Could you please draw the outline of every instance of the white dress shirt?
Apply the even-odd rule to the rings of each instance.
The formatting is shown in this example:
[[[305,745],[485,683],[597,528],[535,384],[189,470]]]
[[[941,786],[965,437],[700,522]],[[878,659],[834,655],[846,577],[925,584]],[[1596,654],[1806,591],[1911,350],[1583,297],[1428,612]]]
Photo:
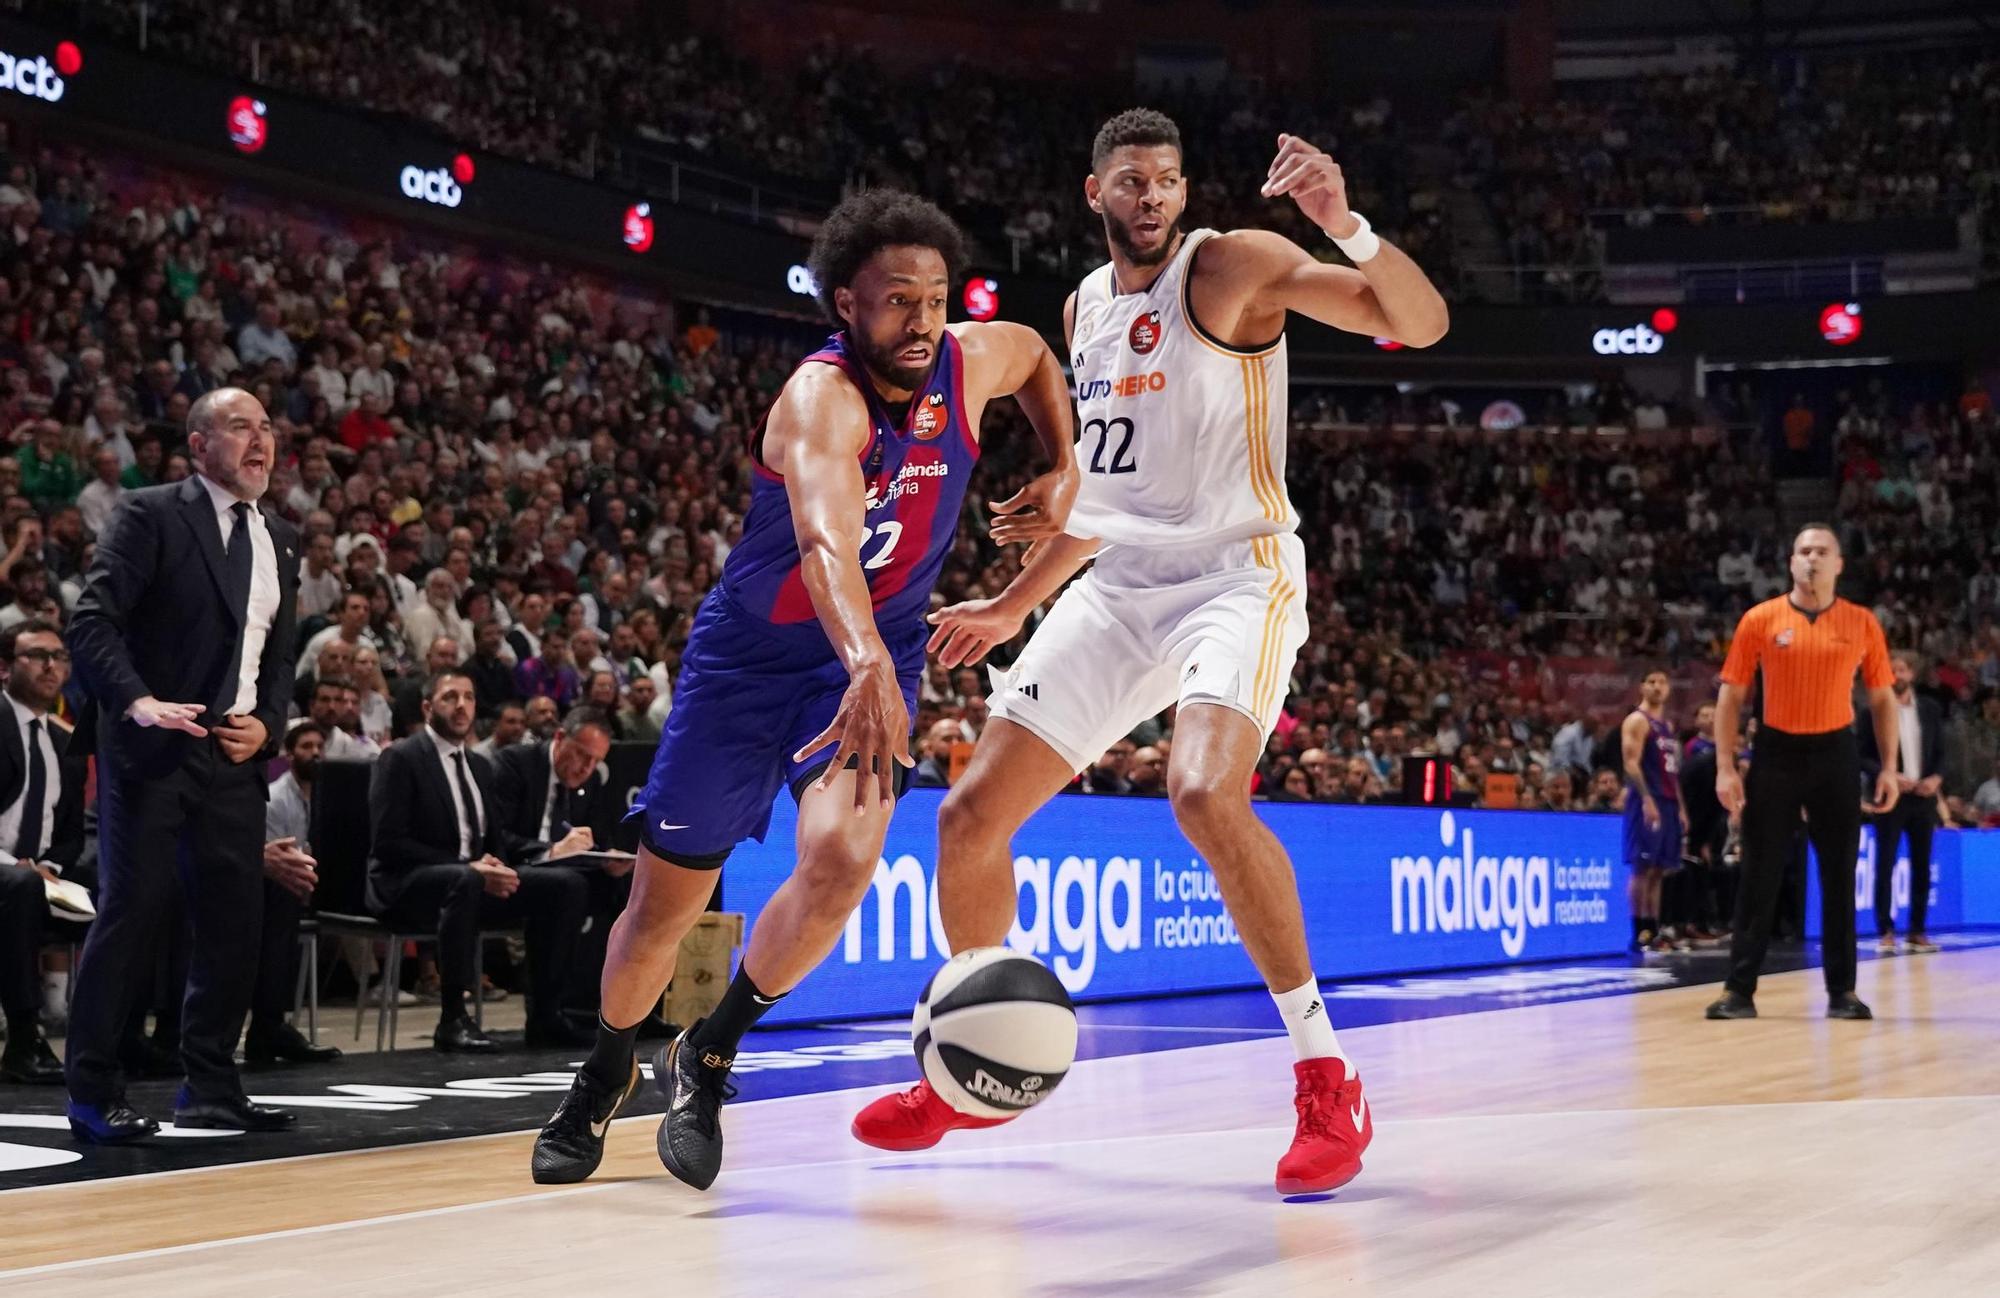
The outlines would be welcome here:
[[[253,550],[252,572],[238,673],[238,687],[229,715],[246,715],[255,710],[258,700],[258,678],[262,652],[279,610],[279,581],[275,544],[263,515],[252,502],[247,513]],[[239,499],[203,475],[197,475],[215,508],[221,542],[225,555],[237,519],[233,510]]]
[[[13,851],[19,837],[26,800],[28,759],[26,747],[31,722],[40,721],[39,745],[46,774],[40,842],[34,845],[29,858],[45,865],[55,873],[61,874],[60,866],[44,861],[43,857],[51,843],[55,826],[55,809],[62,793],[62,780],[57,755],[49,734],[51,720],[47,715],[38,716],[9,693],[5,698],[13,711],[23,744],[23,771],[21,793],[0,814],[0,863],[16,864],[20,858]]]
[[[434,727],[426,725],[424,733],[430,737],[442,766],[457,818],[461,858],[470,861],[484,854],[483,843],[475,843],[468,820],[458,778],[459,763],[453,755],[464,753],[466,786],[471,790],[482,831],[490,824],[485,806],[471,762],[470,751],[465,745],[452,743],[441,736]]]
[[[1919,781],[1924,777],[1921,770],[1922,736],[1917,697],[1912,690],[1910,700],[1898,703],[1900,763],[1902,774],[1911,781]]]

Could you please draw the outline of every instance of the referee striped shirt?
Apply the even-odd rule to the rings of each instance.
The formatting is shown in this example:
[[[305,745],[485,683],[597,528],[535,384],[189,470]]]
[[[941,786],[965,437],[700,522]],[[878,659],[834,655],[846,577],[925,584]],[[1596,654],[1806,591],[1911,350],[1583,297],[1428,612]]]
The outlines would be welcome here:
[[[1853,721],[1852,692],[1857,669],[1867,689],[1887,688],[1894,682],[1885,636],[1875,616],[1865,608],[1837,597],[1829,608],[1812,615],[1797,608],[1786,595],[1756,605],[1741,618],[1720,675],[1723,682],[1748,691],[1760,670],[1763,677],[1762,719],[1766,725],[1789,734],[1815,735],[1849,727]]]

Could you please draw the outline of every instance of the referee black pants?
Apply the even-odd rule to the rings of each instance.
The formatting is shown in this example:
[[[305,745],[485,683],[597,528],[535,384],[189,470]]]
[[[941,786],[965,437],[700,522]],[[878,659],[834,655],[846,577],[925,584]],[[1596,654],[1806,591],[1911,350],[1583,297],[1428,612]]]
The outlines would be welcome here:
[[[1859,756],[1852,732],[1846,728],[1817,735],[1796,735],[1760,728],[1747,781],[1742,830],[1742,877],[1737,896],[1727,988],[1745,996],[1753,995],[1765,960],[1783,877],[1790,860],[1801,813],[1817,857],[1822,907],[1822,954],[1825,985],[1830,997],[1853,991],[1856,973],[1855,865],[1861,817]]]

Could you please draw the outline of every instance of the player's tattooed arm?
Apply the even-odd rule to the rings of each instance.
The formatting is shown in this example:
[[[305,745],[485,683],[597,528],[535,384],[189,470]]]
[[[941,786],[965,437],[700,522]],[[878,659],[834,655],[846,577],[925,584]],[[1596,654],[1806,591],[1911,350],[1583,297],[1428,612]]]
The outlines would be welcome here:
[[[909,720],[893,661],[876,628],[871,595],[860,561],[866,510],[866,484],[859,463],[872,429],[866,405],[853,384],[831,366],[806,366],[788,382],[770,412],[763,452],[785,477],[788,499],[801,557],[801,576],[819,621],[851,678],[833,724],[800,753],[800,759],[835,742],[838,746],[821,787],[829,787],[850,757],[859,756],[862,778],[854,781],[857,813],[872,789],[886,806],[893,802],[894,764],[914,765],[908,750]]]
[[[996,516],[990,534],[997,544],[1044,541],[1062,533],[1078,488],[1073,415],[1068,385],[1060,363],[1037,331],[1019,324],[998,322],[961,326],[957,332],[966,357],[969,400],[979,408],[992,396],[1014,395],[1036,432],[1051,467],[1008,499],[988,504]]]

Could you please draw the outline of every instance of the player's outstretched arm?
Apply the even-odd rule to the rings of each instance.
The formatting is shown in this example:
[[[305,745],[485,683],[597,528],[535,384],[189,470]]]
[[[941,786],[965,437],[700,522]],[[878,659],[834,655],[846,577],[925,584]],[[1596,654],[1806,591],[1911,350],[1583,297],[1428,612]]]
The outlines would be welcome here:
[[[1014,639],[1028,615],[1054,595],[1099,548],[1099,541],[1062,534],[1031,546],[1022,569],[999,595],[949,606],[929,614],[928,621],[936,628],[926,648],[947,668],[978,663],[990,649]]]
[[[872,600],[860,559],[866,510],[866,484],[859,463],[871,432],[867,407],[851,383],[831,366],[807,366],[788,382],[768,416],[764,452],[786,479],[787,496],[801,556],[801,576],[820,623],[850,676],[850,685],[829,728],[800,751],[799,760],[831,743],[839,743],[821,787],[829,786],[851,757],[858,756],[862,778],[855,781],[857,813],[862,809],[872,773],[884,806],[894,802],[894,764],[914,765],[908,750],[909,721],[894,663],[876,628]]]
[[[1365,246],[1348,250],[1357,258],[1358,269],[1320,263],[1288,239],[1272,233],[1248,230],[1232,232],[1228,238],[1256,281],[1266,286],[1262,301],[1282,310],[1295,311],[1337,328],[1376,337],[1387,337],[1412,347],[1426,347],[1442,338],[1450,323],[1447,305],[1421,268],[1393,244],[1363,230],[1363,223],[1349,207],[1342,171],[1329,155],[1296,136],[1282,135],[1261,194],[1266,197],[1289,195],[1328,237],[1339,242],[1361,236]]]
[[[1067,381],[1057,358],[1034,329],[1007,321],[963,326],[957,333],[966,358],[968,388],[981,406],[993,396],[1013,395],[1034,428],[1051,467],[1010,498],[988,505],[997,516],[990,532],[995,543],[1040,542],[1062,534],[1080,482],[1074,451],[1074,422]]]

